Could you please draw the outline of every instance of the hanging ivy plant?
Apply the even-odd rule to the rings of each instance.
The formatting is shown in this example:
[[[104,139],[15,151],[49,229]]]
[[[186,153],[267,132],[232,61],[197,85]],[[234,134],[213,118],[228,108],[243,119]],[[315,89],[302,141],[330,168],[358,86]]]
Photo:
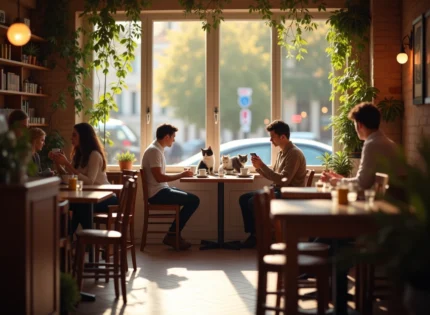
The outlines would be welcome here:
[[[186,15],[189,14],[197,15],[202,22],[202,29],[206,31],[210,32],[211,29],[216,29],[224,19],[222,15],[225,4],[231,3],[231,0],[179,0],[179,4],[184,8],[184,12]]]

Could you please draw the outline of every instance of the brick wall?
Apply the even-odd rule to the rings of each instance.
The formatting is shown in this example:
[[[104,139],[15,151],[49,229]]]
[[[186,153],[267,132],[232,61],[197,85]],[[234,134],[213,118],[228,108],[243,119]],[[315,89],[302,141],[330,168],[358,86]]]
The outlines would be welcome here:
[[[412,52],[408,50],[405,52],[409,53],[409,59],[407,63],[402,66],[402,82],[403,98],[405,105],[405,117],[403,123],[403,134],[404,144],[407,156],[410,161],[416,161],[416,147],[422,135],[430,136],[430,104],[422,105],[414,105],[412,101],[413,94],[412,91]],[[412,21],[416,18],[430,9],[430,2],[427,0],[402,0],[402,16],[401,35],[398,41],[400,43],[401,38],[406,35],[410,34],[412,27]],[[429,42],[426,46],[429,47]]]

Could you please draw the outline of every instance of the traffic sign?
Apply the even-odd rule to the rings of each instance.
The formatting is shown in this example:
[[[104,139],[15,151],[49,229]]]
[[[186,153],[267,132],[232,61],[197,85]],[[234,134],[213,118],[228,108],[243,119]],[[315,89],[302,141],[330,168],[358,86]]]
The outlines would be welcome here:
[[[251,110],[247,109],[241,109],[240,112],[240,125],[243,126],[250,126],[252,121],[252,114]]]
[[[252,88],[246,87],[241,87],[237,89],[238,97],[238,105],[242,108],[248,108],[252,103],[252,92],[253,92]]]

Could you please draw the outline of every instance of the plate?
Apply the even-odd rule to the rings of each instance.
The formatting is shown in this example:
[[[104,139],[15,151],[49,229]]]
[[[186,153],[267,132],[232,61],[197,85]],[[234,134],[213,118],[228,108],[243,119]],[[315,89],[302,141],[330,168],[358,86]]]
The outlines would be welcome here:
[[[208,178],[208,175],[196,175],[197,178]]]
[[[238,174],[237,177],[242,178],[248,178],[252,176],[251,174],[244,175],[240,174]]]

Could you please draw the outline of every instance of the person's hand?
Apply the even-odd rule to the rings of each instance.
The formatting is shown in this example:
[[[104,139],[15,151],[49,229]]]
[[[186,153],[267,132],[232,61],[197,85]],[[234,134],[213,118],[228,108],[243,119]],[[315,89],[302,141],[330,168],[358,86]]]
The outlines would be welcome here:
[[[65,165],[69,163],[69,162],[63,153],[61,153],[57,152],[52,154],[54,162],[61,165]]]
[[[262,160],[261,160],[259,156],[252,156],[251,158],[251,162],[253,166],[257,169],[261,168],[264,164]]]
[[[181,174],[181,177],[193,177],[194,174],[193,173],[191,170],[185,170],[187,171],[183,171]]]
[[[330,173],[330,171],[328,171],[324,170],[321,175],[320,180],[321,178],[321,181],[325,182],[329,182],[332,177]]]

